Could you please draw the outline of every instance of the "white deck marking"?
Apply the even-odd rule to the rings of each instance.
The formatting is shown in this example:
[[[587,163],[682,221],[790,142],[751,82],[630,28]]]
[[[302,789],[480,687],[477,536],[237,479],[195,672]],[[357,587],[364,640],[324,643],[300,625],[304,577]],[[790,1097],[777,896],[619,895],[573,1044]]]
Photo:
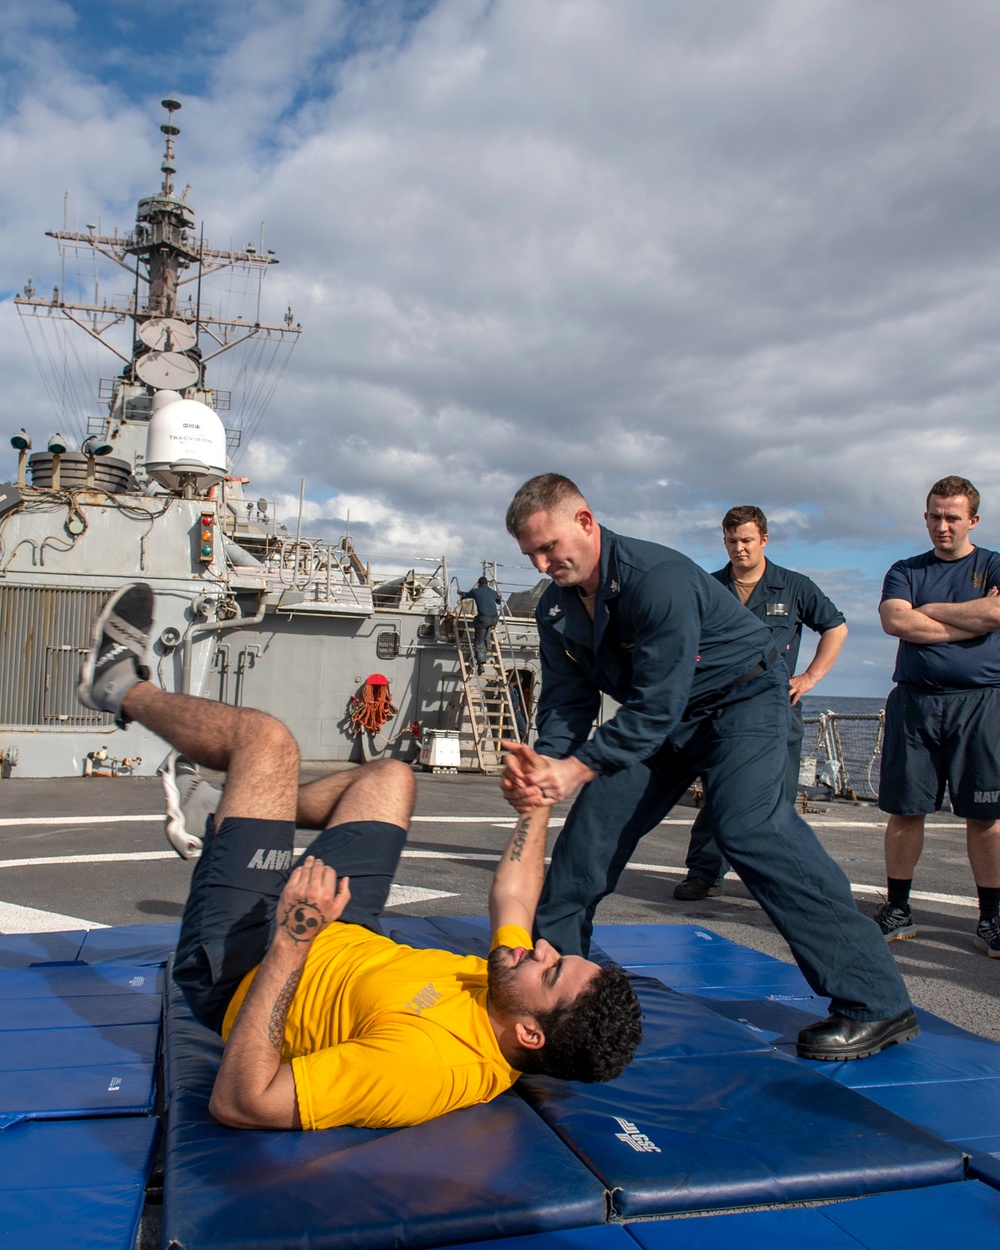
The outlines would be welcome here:
[[[414,886],[398,885],[394,883],[391,887],[385,907],[394,907],[417,902],[423,902],[432,899],[458,897],[454,892],[422,888]]]
[[[83,816],[69,814],[64,816],[4,818],[0,819],[0,827],[64,825],[68,823],[79,826],[88,825],[132,823],[163,823],[165,815],[137,815]]]
[[[149,861],[167,859],[173,860],[178,858],[175,852],[170,850],[160,851],[152,851],[111,853],[100,853],[58,856],[44,856],[32,858],[23,858],[0,860],[0,869],[30,866],[42,866],[76,864],[140,861]]]
[[[57,913],[0,901],[0,932],[5,934],[18,933],[51,932],[65,930],[104,928],[109,926],[100,923]]]
[[[32,817],[0,818],[0,827],[34,826],[91,825],[133,823],[163,823],[163,815],[135,814],[137,815]],[[496,827],[513,828],[517,819],[492,816],[413,816],[410,823],[447,824],[490,824]],[[809,821],[815,828],[883,829],[885,821],[881,818],[868,821],[850,821],[828,818]],[[961,830],[965,828],[964,822],[934,822],[928,828],[929,833],[935,830]],[[690,826],[695,818],[667,818],[659,823],[664,826]],[[560,817],[550,821],[550,828],[560,828],[564,822]]]

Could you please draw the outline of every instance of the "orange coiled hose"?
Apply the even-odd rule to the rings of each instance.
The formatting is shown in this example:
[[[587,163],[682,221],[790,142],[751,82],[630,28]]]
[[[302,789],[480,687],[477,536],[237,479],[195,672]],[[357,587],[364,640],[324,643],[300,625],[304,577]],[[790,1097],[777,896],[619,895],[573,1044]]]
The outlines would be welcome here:
[[[379,734],[388,720],[397,715],[398,710],[392,702],[388,680],[380,674],[374,674],[366,680],[359,695],[351,695],[349,717],[350,731],[355,734],[365,732],[373,736]]]

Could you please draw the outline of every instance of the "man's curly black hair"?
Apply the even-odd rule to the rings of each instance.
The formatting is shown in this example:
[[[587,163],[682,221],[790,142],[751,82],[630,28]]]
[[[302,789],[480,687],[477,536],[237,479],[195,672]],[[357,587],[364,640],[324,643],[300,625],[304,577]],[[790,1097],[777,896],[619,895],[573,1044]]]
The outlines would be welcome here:
[[[641,1009],[631,982],[619,966],[604,966],[574,1002],[535,1016],[546,1038],[540,1050],[522,1050],[513,1064],[519,1071],[590,1083],[612,1080],[620,1075],[631,1060],[642,1036]]]

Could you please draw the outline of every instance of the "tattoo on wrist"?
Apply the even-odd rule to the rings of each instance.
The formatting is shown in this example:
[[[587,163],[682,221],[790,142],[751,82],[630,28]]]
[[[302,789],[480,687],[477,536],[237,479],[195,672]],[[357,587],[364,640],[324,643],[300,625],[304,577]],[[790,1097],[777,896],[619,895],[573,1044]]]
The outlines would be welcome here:
[[[311,942],[326,922],[325,916],[315,904],[301,899],[289,905],[279,924],[296,943]]]
[[[279,993],[272,1009],[268,1025],[268,1041],[276,1050],[280,1051],[282,1046],[285,1026],[288,1011],[301,977],[303,970],[299,969],[292,973],[285,985]]]
[[[515,827],[510,846],[510,859],[515,862],[519,862],[522,857],[527,836],[530,817],[529,812],[521,815]]]

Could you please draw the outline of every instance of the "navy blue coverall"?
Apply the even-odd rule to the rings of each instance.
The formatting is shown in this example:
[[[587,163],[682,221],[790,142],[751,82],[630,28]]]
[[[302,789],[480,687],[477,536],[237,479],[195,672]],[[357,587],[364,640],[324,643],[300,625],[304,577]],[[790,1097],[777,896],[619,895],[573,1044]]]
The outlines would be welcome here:
[[[501,598],[497,591],[488,585],[477,586],[468,591],[459,593],[462,600],[472,598],[476,605],[476,615],[473,622],[474,637],[473,642],[473,651],[477,666],[481,669],[485,664],[487,656],[487,642],[490,631],[497,625],[499,617],[498,612]]]
[[[600,899],[611,892],[641,838],[662,820],[699,774],[715,813],[721,847],[785,940],[814,992],[831,999],[831,1010],[859,1020],[885,1019],[906,1010],[910,1001],[894,960],[876,924],[858,912],[846,878],[784,796],[789,720],[788,672],[766,629],[722,586],[682,554],[654,543],[619,536],[602,527],[599,583],[592,622],[575,587],[548,586],[537,607],[542,666],[536,750],[555,759],[575,756],[600,775],[581,788],[555,846],[536,918],[536,931],[564,953],[588,953],[594,912]],[[603,690],[622,706],[590,736]]]
[[[795,674],[800,646],[803,625],[821,634],[846,622],[844,616],[814,582],[803,574],[782,567],[767,560],[763,574],[753,589],[745,606],[768,628],[775,648],[784,661],[790,678]],[[713,835],[713,817],[706,804],[695,821],[685,862],[689,874],[715,884],[725,876],[728,866]],[[797,792],[804,731],[801,703],[790,706],[790,729],[787,746],[786,796],[793,802]],[[710,575],[739,600],[728,565]]]

